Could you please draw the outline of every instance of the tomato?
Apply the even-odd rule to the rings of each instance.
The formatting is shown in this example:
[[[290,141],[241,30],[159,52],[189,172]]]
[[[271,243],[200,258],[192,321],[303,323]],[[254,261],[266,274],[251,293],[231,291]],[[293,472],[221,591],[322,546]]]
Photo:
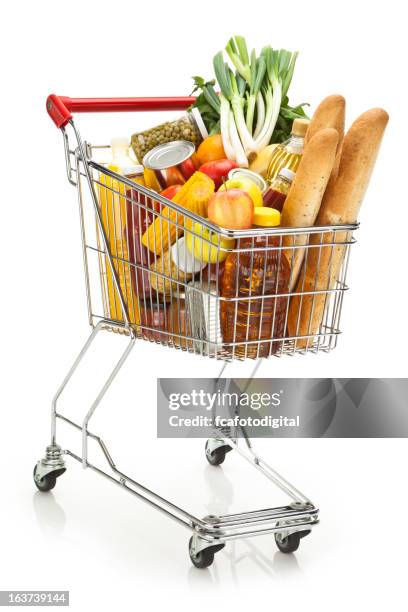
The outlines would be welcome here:
[[[166,197],[166,198],[171,200],[180,189],[181,189],[182,185],[176,184],[168,187],[162,191],[160,193],[161,196]]]
[[[200,171],[206,174],[213,180],[215,184],[215,188],[217,189],[221,186],[223,182],[227,180],[229,171],[234,168],[238,168],[240,166],[238,164],[228,159],[222,159],[215,161],[211,161],[204,164],[199,168]]]
[[[208,162],[223,159],[227,158],[226,157],[222,141],[222,138],[220,134],[215,134],[204,139],[198,148],[197,153],[197,157],[201,165]]]

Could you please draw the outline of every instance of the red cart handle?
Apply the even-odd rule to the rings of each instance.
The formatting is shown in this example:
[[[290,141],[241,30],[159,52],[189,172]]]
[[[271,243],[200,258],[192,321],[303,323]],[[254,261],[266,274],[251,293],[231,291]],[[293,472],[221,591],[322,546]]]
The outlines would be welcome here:
[[[195,97],[141,97],[119,98],[71,98],[52,94],[47,97],[46,108],[49,115],[58,128],[64,127],[72,118],[72,113],[77,112],[121,112],[144,111],[168,111],[185,110],[195,101]]]

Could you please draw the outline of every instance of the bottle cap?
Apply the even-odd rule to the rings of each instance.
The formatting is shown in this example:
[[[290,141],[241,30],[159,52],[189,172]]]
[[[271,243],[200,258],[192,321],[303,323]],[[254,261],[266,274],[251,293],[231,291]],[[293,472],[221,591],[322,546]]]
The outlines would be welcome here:
[[[254,210],[253,224],[256,226],[267,227],[275,227],[280,225],[280,220],[281,216],[279,211],[275,209],[268,207],[255,207]]]
[[[293,121],[291,133],[295,136],[304,137],[306,134],[309,124],[310,124],[310,120],[306,119],[298,118]]]
[[[294,173],[291,169],[284,167],[285,168],[281,168],[278,173],[278,176],[282,177],[287,180],[287,181],[292,182],[295,176],[295,171]]]

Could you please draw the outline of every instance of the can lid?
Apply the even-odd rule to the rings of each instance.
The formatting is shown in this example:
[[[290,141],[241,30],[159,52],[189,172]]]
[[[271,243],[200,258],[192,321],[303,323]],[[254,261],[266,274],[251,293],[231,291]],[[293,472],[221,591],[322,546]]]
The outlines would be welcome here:
[[[291,131],[292,135],[303,137],[305,136],[309,125],[310,124],[310,120],[302,118],[298,118],[293,120],[292,129]]]
[[[191,142],[182,140],[178,140],[158,145],[149,151],[143,158],[143,165],[147,168],[154,170],[162,170],[180,164],[191,156],[195,150],[195,145]]]
[[[295,176],[295,171],[294,173],[291,169],[284,167],[279,170],[278,175],[286,179],[287,181],[292,182]]]
[[[203,139],[207,138],[209,135],[206,127],[199,110],[197,107],[193,107],[190,111],[193,117],[199,131]]]
[[[263,194],[267,189],[267,184],[263,177],[257,173],[253,171],[249,170],[245,168],[234,168],[229,171],[228,176],[229,179],[237,178],[239,176],[247,178],[251,180],[258,186]]]
[[[253,224],[256,226],[267,227],[275,227],[280,225],[280,220],[281,216],[279,211],[273,208],[267,207],[255,207],[254,210]]]
[[[170,251],[172,260],[175,266],[182,272],[186,274],[194,274],[201,271],[207,264],[195,258],[187,248],[184,235],[173,244]]]

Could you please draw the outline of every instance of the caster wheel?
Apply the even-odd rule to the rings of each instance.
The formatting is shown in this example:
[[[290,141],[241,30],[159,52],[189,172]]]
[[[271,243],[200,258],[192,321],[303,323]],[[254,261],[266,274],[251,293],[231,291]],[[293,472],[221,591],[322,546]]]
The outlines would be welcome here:
[[[62,468],[48,474],[39,480],[36,479],[37,466],[35,466],[33,473],[34,482],[38,489],[43,492],[47,492],[53,489],[56,484],[57,478],[65,472],[65,468]]]
[[[310,533],[310,529],[305,531],[292,533],[285,537],[282,537],[279,533],[275,534],[275,541],[279,550],[284,553],[291,553],[296,551],[299,547],[300,539],[304,537]]]
[[[224,543],[208,547],[204,549],[197,554],[193,554],[192,547],[193,537],[191,537],[189,543],[189,555],[191,560],[193,564],[196,568],[203,569],[208,567],[212,565],[214,558],[215,553],[222,549],[225,545]]]
[[[224,461],[227,453],[232,450],[231,447],[227,446],[227,445],[219,447],[210,453],[208,450],[209,441],[207,440],[205,448],[205,455],[210,465],[217,466],[221,465]]]

